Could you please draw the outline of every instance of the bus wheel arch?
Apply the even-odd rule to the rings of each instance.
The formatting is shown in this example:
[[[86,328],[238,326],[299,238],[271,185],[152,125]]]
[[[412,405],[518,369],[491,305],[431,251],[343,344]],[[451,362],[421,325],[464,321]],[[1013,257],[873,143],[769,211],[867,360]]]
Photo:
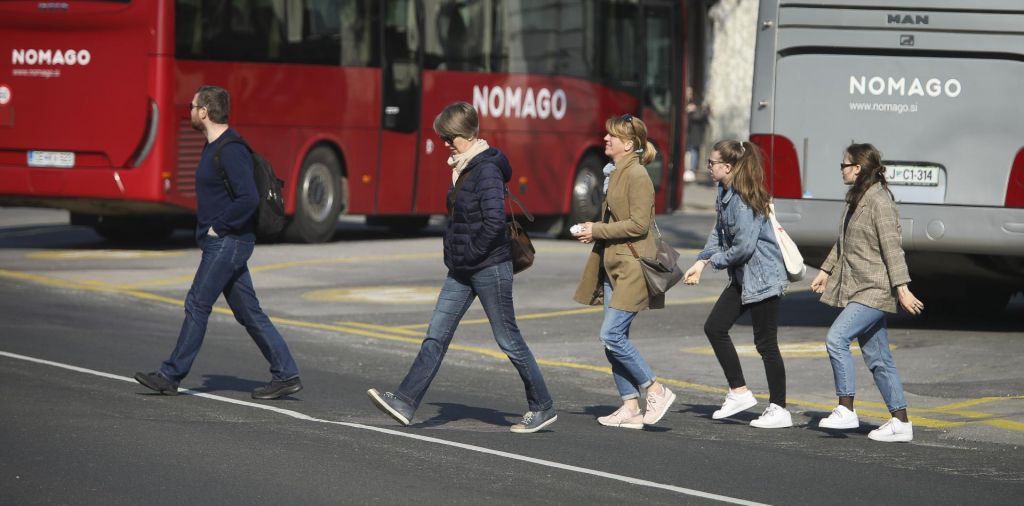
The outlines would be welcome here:
[[[599,221],[603,196],[603,184],[605,177],[603,173],[603,168],[607,160],[603,153],[595,148],[584,153],[577,166],[570,191],[570,208],[566,228],[577,223]]]
[[[294,194],[295,202],[295,211],[284,232],[284,238],[290,242],[318,243],[330,240],[336,228],[339,215],[347,209],[349,196],[347,180],[343,156],[337,147],[329,143],[320,143],[315,145],[306,153],[297,177]]]

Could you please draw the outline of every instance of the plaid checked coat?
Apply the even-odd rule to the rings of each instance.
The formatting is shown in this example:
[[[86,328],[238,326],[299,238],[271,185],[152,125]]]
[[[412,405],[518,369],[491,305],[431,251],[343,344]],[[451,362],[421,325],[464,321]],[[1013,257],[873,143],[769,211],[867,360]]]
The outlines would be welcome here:
[[[880,184],[873,184],[863,195],[844,231],[842,222],[848,211],[849,203],[844,209],[840,222],[840,236],[820,269],[831,274],[820,302],[837,307],[846,307],[851,301],[890,313],[897,313],[897,301],[894,288],[911,282],[901,245],[901,231],[896,204]]]

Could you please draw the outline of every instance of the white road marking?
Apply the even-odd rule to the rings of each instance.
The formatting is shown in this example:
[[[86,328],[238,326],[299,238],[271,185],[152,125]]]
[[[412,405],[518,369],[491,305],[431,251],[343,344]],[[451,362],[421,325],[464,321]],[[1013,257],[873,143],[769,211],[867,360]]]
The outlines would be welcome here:
[[[765,504],[641,479],[512,453],[438,438],[367,425],[316,418],[297,411],[195,391],[179,387],[179,393],[273,412],[300,420],[343,426],[356,429],[365,430],[457,448],[582,474],[599,477],[645,487],[658,489],[727,503],[754,506],[766,506]],[[22,355],[0,351],[0,356],[64,369],[76,372],[137,384],[133,378]]]

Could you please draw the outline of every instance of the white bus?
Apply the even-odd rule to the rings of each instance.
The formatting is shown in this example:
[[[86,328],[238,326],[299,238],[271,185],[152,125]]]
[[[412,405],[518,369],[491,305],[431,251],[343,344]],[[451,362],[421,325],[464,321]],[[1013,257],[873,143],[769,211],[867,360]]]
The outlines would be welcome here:
[[[1024,287],[1024,2],[1017,0],[834,0],[804,1],[760,0],[750,128],[752,141],[766,151],[766,177],[775,198],[778,217],[815,267],[836,240],[846,191],[837,168],[845,147],[852,142],[871,142],[882,152],[892,190],[898,203],[905,249],[915,291],[928,301],[964,308],[1001,310],[1012,295]]]

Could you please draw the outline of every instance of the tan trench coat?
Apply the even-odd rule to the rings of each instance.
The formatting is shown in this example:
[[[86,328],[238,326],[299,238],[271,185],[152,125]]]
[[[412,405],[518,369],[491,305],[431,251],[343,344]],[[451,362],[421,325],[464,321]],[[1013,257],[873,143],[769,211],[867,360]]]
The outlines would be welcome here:
[[[664,308],[664,295],[649,300],[646,283],[641,266],[628,247],[626,242],[631,242],[640,257],[653,257],[656,253],[656,240],[652,228],[654,216],[654,186],[646,170],[640,163],[637,154],[629,154],[616,163],[616,168],[610,177],[609,187],[602,213],[602,222],[593,224],[593,234],[595,245],[589,256],[574,298],[577,302],[587,305],[600,305],[604,303],[603,292],[599,277],[600,248],[604,247],[604,265],[614,293],[609,307],[625,311],[636,312],[646,309]],[[612,215],[608,223],[604,223],[604,217],[610,211]]]

